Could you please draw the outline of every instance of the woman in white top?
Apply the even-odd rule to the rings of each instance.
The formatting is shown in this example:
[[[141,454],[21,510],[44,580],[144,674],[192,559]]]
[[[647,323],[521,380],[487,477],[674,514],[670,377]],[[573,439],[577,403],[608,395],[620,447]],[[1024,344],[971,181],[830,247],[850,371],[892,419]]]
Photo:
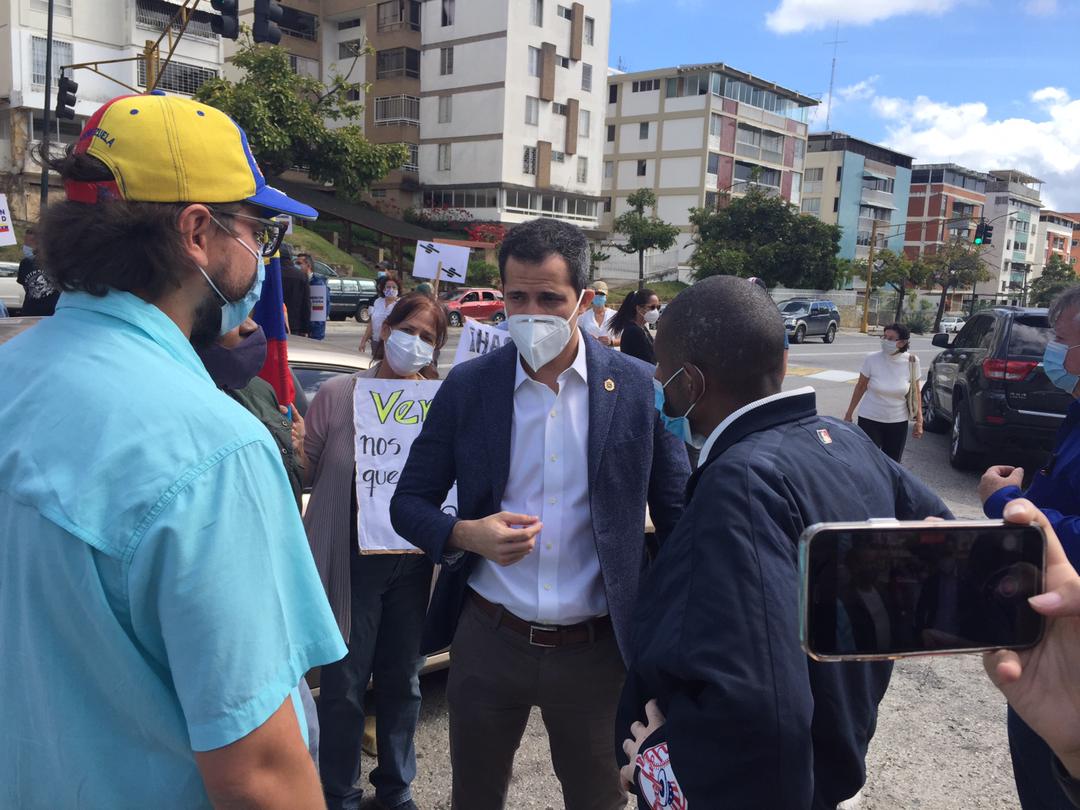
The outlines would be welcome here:
[[[850,422],[858,408],[858,425],[883,452],[899,463],[905,447],[909,417],[907,398],[912,379],[921,382],[921,367],[917,357],[909,353],[910,331],[905,325],[897,323],[884,328],[881,351],[868,355],[863,365],[844,420]],[[916,409],[912,436],[919,439],[923,434],[923,417],[919,392],[915,391]]]
[[[593,284],[591,288],[595,293],[591,307],[588,313],[582,316],[579,321],[582,330],[587,334],[597,339],[604,345],[613,346],[618,344],[609,331],[610,323],[617,311],[606,307],[608,288],[606,282],[598,281]]]
[[[370,318],[367,328],[359,346],[359,351],[364,352],[366,346],[370,340],[372,360],[383,360],[382,342],[380,338],[383,324],[387,316],[397,302],[400,289],[400,285],[395,276],[388,274],[377,280],[376,286],[378,295],[370,308]]]

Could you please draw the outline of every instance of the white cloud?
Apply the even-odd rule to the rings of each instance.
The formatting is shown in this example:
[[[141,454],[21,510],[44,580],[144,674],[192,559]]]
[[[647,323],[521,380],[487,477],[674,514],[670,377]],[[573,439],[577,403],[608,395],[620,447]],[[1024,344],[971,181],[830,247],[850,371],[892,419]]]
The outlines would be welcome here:
[[[835,116],[838,108],[859,101],[865,101],[874,97],[879,76],[874,75],[853,84],[836,89],[830,110],[828,92],[824,95],[819,104],[811,110],[808,120],[810,131],[821,130],[826,127],[826,115]]]
[[[923,14],[940,15],[961,4],[963,0],[781,0],[780,5],[766,16],[766,25],[776,33],[786,34],[829,27],[837,22],[850,25],[866,25],[895,16],[911,14]],[[1049,0],[1028,0],[1033,3],[1045,3]]]
[[[1058,0],[1028,0],[1025,4],[1025,11],[1030,14],[1037,16],[1050,16],[1056,14],[1058,10]]]
[[[836,94],[846,101],[853,101],[869,99],[875,95],[876,91],[875,85],[879,78],[877,74],[854,84],[838,89]]]
[[[1035,91],[1031,95],[1031,101],[1038,103],[1046,103],[1052,105],[1066,103],[1069,99],[1068,93],[1064,88],[1048,86]]]

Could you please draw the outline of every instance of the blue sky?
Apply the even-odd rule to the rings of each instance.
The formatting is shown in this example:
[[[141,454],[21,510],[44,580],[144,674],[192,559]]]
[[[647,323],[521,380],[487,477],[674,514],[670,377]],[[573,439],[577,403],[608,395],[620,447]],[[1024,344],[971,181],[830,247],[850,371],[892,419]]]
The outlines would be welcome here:
[[[956,162],[977,169],[1017,167],[1045,180],[1044,203],[1062,210],[1080,211],[1080,98],[1080,54],[1080,0],[741,0],[614,0],[610,61],[636,71],[678,64],[720,61],[824,101],[827,94],[836,22],[841,24],[831,128],[893,147],[923,162]],[[824,129],[824,104],[811,124],[811,132]]]

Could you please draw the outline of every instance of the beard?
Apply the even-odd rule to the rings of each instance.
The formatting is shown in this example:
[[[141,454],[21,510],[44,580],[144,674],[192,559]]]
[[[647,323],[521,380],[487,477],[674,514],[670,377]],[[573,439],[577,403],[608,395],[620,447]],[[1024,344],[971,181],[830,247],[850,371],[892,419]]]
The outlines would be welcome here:
[[[189,341],[196,349],[216,343],[220,337],[222,310],[222,300],[203,278],[202,283],[206,285],[206,294],[195,310]],[[207,273],[220,291],[230,302],[237,301],[244,297],[250,287],[251,280],[249,279],[246,286],[228,283],[226,270],[218,266],[216,274],[207,267]]]

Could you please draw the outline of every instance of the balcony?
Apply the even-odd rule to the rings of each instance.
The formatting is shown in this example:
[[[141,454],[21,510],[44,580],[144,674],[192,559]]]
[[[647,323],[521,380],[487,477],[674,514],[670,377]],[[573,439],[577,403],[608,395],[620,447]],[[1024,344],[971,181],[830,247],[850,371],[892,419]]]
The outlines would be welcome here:
[[[418,97],[403,95],[380,97],[375,99],[375,125],[379,127],[401,125],[419,126],[420,101]]]
[[[136,23],[138,27],[160,32],[164,31],[169,24],[179,7],[163,0],[137,0],[136,7]],[[211,41],[217,41],[219,36],[212,31],[210,21],[212,14],[196,11],[192,17],[185,31],[185,36],[192,36]],[[181,27],[180,23],[174,23],[171,28],[175,33],[179,33]]]
[[[894,197],[893,193],[884,191],[865,189],[862,189],[860,200],[863,204],[887,208],[894,208]]]

